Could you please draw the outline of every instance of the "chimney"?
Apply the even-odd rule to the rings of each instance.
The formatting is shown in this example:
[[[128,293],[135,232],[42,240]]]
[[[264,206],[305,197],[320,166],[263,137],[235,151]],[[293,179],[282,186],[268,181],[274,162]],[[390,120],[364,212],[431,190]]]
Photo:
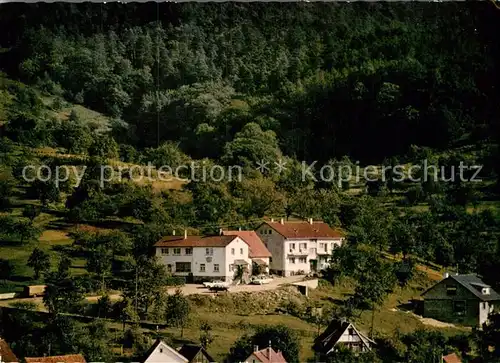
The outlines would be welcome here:
[[[174,237],[176,235],[176,231],[174,229],[172,233],[173,235]]]
[[[241,227],[238,227],[238,231],[241,231],[242,230]]]
[[[312,226],[313,222],[313,218],[309,218],[309,222]]]
[[[185,228],[184,233],[184,239],[187,239],[187,231]]]
[[[274,218],[271,218],[271,222],[274,222]]]
[[[221,227],[219,230],[219,234],[222,235],[223,235],[223,230]]]
[[[271,354],[272,350],[271,345],[271,340],[269,340],[268,352],[268,356],[271,361],[271,356],[272,352]]]
[[[259,346],[258,345],[254,345],[254,352],[257,352],[259,350]]]
[[[444,279],[448,278],[450,276],[448,272],[445,272],[443,276]]]
[[[283,226],[284,224],[284,218],[281,218],[280,222]]]

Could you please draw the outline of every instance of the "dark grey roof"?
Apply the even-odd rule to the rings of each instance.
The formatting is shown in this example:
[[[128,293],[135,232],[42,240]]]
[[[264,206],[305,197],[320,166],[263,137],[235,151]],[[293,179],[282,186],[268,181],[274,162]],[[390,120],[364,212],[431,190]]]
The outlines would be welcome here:
[[[179,349],[179,353],[185,357],[190,362],[194,361],[194,360],[200,351],[202,351],[202,353],[209,362],[215,362],[215,361],[206,351],[202,346],[190,344],[185,344]]]
[[[495,291],[488,285],[483,282],[477,275],[469,274],[463,275],[451,275],[448,277],[453,279],[469,290],[471,292],[477,297],[483,301],[489,301],[500,300],[500,295]],[[486,287],[490,287],[490,294],[482,294],[480,290],[477,287],[481,288]]]

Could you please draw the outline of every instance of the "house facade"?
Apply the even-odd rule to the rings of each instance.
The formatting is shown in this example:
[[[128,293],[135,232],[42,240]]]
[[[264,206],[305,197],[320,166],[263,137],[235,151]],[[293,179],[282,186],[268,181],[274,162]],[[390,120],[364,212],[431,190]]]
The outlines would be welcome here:
[[[173,275],[185,277],[188,282],[200,282],[212,280],[217,280],[232,281],[234,276],[237,265],[242,265],[249,269],[252,262],[249,256],[249,247],[240,237],[233,235],[201,236],[188,236],[185,232],[184,236],[168,236],[163,238],[154,245],[156,250],[156,255],[159,259]]]
[[[318,356],[323,357],[331,354],[341,347],[346,348],[354,352],[359,353],[368,352],[374,344],[374,342],[361,332],[351,323],[346,320],[342,320],[334,319],[320,336],[315,339],[313,348]]]
[[[447,322],[480,327],[488,320],[488,315],[494,311],[495,307],[500,306],[500,295],[484,282],[477,275],[450,275],[446,274],[444,279],[430,288],[422,294],[424,301],[424,317],[431,318]]]
[[[273,220],[265,222],[258,227],[256,231],[271,254],[270,267],[271,272],[285,276],[289,276],[297,274],[305,274],[322,270],[328,265],[330,257],[334,248],[341,246],[344,240],[344,236],[340,231],[330,228],[326,223],[314,221],[310,218],[308,221],[286,222],[282,219],[277,222]]]
[[[262,240],[259,236],[255,231],[243,231],[240,230],[236,231],[221,231],[225,235],[235,235],[239,237],[248,244],[249,248],[249,258],[251,259],[253,267],[260,266],[260,270],[265,273],[269,272],[270,259],[272,256],[270,252],[267,248]]]

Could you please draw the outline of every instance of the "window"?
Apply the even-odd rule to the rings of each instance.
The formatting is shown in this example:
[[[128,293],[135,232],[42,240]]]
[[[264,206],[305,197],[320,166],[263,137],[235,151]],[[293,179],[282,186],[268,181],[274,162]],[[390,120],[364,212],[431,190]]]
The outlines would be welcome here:
[[[457,293],[457,288],[456,286],[452,286],[450,285],[446,287],[447,295],[450,296],[455,296]]]
[[[191,263],[189,262],[176,262],[176,272],[191,272]]]
[[[163,348],[160,348],[159,351],[161,353],[163,353]]]
[[[320,251],[321,249],[325,249],[326,251],[325,243],[320,243],[319,246]]]
[[[185,248],[185,254],[188,255],[192,255],[193,253],[193,249],[191,248]]]
[[[234,255],[235,255],[235,250],[233,247],[231,250],[231,254]]]
[[[240,248],[240,255],[243,255],[243,248]]]
[[[465,315],[466,307],[466,302],[463,300],[456,300],[458,301],[453,301],[453,310],[456,315]]]
[[[200,272],[205,272],[205,264],[200,264],[199,268]]]
[[[353,328],[349,328],[348,330],[348,334],[351,336],[354,335],[354,329]]]
[[[324,251],[326,252],[328,249],[328,244],[326,243],[322,244],[324,245]]]
[[[289,260],[291,264],[295,264],[295,258],[293,257],[289,259]]]
[[[214,264],[214,272],[219,272],[219,264]]]
[[[272,234],[272,230],[270,230],[272,229],[268,230],[268,234]]]
[[[206,255],[210,255],[209,256],[213,255],[213,248],[206,248]]]
[[[171,264],[167,264],[167,272],[172,272],[172,265]]]
[[[295,243],[291,243],[290,246],[290,250],[295,250]]]
[[[300,257],[299,259],[299,263],[306,263],[307,262],[307,258],[305,257]]]
[[[308,249],[307,248],[307,243],[300,243],[299,245],[299,249],[304,250]]]
[[[164,255],[169,255],[169,249],[167,248],[162,248],[161,250],[161,254]]]
[[[181,251],[181,249],[179,248],[174,248],[173,250],[173,254],[176,255],[180,255]]]
[[[229,264],[229,271],[232,272],[234,271],[234,264]]]

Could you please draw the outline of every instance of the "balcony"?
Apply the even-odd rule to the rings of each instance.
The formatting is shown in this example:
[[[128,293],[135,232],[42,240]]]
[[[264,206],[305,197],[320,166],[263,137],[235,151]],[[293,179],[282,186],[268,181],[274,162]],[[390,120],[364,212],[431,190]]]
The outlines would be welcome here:
[[[288,253],[288,255],[295,256],[305,256],[309,255],[309,251],[306,249],[290,249]]]

